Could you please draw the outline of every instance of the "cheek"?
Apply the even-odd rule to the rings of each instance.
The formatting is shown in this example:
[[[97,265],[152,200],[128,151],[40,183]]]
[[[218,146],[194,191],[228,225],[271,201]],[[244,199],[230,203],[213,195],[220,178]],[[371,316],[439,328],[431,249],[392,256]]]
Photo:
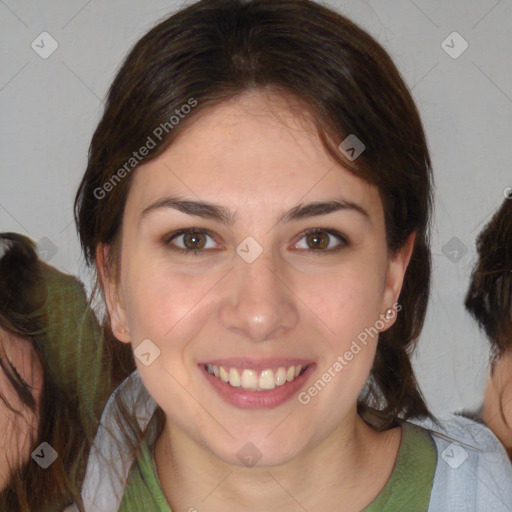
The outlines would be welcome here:
[[[341,342],[345,342],[355,337],[366,328],[374,326],[379,317],[381,310],[384,276],[376,273],[369,273],[366,266],[354,265],[350,268],[345,268],[333,273],[324,279],[320,279],[313,282],[305,282],[301,285],[307,299],[306,304],[311,305],[311,309],[327,328],[327,332]]]
[[[185,275],[162,264],[153,266],[141,266],[139,271],[127,274],[124,288],[126,311],[132,344],[137,357],[137,347],[144,340],[149,339],[159,349],[154,353],[159,354],[152,365],[146,366],[135,356],[135,362],[143,378],[157,380],[167,372],[171,374],[181,385],[186,385],[190,378],[190,367],[194,344],[194,340],[200,337],[199,331],[214,313],[211,307],[205,309],[205,305],[211,297],[205,298],[212,286],[212,276],[207,273],[193,276]],[[154,396],[159,395],[156,388]],[[148,383],[148,390],[152,383]]]
[[[165,337],[169,330],[191,311],[200,299],[201,278],[192,279],[177,272],[171,270],[162,265],[149,266],[143,264],[128,270],[125,280],[125,289],[126,311],[131,333],[142,338],[153,336],[158,339]]]
[[[378,337],[378,330],[382,330],[381,309],[385,278],[385,273],[368,272],[368,261],[361,261],[354,260],[327,278],[309,281],[309,289],[304,285],[301,289],[310,291],[304,302],[311,306],[317,325],[321,328],[324,338],[320,354],[318,373],[320,380],[328,382],[329,392],[321,396],[330,397],[337,405],[335,415],[343,414],[357,398],[371,371],[377,347]],[[311,388],[304,390],[311,396],[318,392]],[[321,382],[317,387],[323,389]],[[327,399],[324,405],[331,402]]]
[[[126,273],[123,289],[125,298],[126,313],[135,363],[146,388],[154,399],[169,413],[165,408],[165,404],[172,403],[174,408],[183,409],[187,405],[184,399],[183,387],[188,387],[190,377],[184,363],[187,345],[192,336],[190,322],[182,321],[193,306],[194,295],[179,276],[170,275],[158,269],[142,265],[137,271]],[[144,361],[143,354],[150,353],[149,360]],[[137,350],[139,344],[147,348]]]

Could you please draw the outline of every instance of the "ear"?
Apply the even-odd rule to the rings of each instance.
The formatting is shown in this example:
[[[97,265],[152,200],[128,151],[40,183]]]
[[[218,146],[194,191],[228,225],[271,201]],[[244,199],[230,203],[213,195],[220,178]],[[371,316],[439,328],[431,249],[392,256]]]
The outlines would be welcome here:
[[[409,236],[406,242],[398,252],[393,257],[388,264],[387,276],[383,301],[382,305],[382,309],[384,313],[389,309],[393,309],[395,313],[391,319],[386,321],[386,326],[385,330],[392,326],[396,320],[396,312],[402,309],[400,305],[396,306],[402,287],[406,271],[413,252],[416,235],[416,231],[413,231]]]
[[[123,295],[115,276],[107,264],[110,247],[105,244],[98,244],[96,251],[96,267],[104,293],[111,326],[114,336],[120,341],[126,343],[130,343],[130,338]]]

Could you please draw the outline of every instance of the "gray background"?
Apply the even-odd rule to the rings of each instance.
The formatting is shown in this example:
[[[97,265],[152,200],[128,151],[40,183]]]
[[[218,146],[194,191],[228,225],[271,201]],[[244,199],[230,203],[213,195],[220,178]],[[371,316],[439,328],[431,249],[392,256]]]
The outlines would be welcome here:
[[[510,162],[512,158],[512,0],[437,1],[433,0],[372,0],[352,2],[330,0],[329,4],[364,27],[390,52],[413,93],[423,119],[433,160],[437,195],[432,245],[434,276],[430,307],[414,363],[423,392],[435,413],[479,406],[488,369],[488,345],[462,306],[475,254],[474,239],[504,198],[504,190],[512,185]],[[73,197],[85,168],[89,141],[101,114],[106,91],[129,48],[160,19],[185,4],[169,0],[142,2],[131,0],[56,0],[46,1],[0,0],[1,58],[0,75],[1,153],[0,174],[0,231],[17,231],[38,241],[42,257],[61,270],[78,275],[90,289],[90,277],[81,256],[72,216]],[[45,60],[30,46],[34,40],[39,52],[48,51],[51,41],[40,33],[48,32],[59,47]],[[468,49],[455,59],[444,50],[459,54],[464,41],[451,33],[456,32],[468,43]]]

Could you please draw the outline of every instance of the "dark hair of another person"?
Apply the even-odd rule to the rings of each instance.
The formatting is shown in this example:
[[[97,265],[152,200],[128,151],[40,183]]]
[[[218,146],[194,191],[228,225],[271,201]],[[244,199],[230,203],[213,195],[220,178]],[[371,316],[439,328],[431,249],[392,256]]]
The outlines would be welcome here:
[[[415,246],[399,299],[402,308],[394,325],[380,335],[367,393],[358,403],[358,411],[364,418],[372,409],[378,409],[383,428],[388,428],[398,417],[407,418],[431,416],[414,376],[410,355],[423,326],[430,291],[431,257],[429,243],[432,202],[432,179],[431,164],[425,136],[418,111],[408,89],[388,54],[371,36],[345,17],[317,3],[306,0],[202,0],[183,9],[159,23],[136,43],[128,55],[109,89],[104,112],[91,140],[87,167],[75,199],[75,218],[82,247],[88,264],[95,265],[97,245],[106,243],[110,248],[107,265],[111,276],[117,279],[122,216],[136,167],[129,172],[118,172],[151,137],[156,145],[141,162],[147,163],[164,152],[199,114],[248,91],[263,91],[285,95],[312,119],[323,145],[333,159],[364,180],[378,188],[385,214],[387,244],[391,255],[403,247],[409,235],[416,230]],[[337,147],[349,134],[355,134],[365,145],[365,151],[352,163]],[[183,105],[198,103],[172,127],[168,121]],[[158,126],[167,126],[167,132],[160,142],[153,133]]]
[[[466,309],[484,331],[491,344],[493,362],[497,361],[506,350],[512,349],[512,200],[506,198],[502,204],[477,238],[476,245],[478,260],[473,270],[464,302]]]
[[[40,397],[37,431],[31,434],[31,452],[43,442],[49,443],[59,456],[47,469],[40,467],[30,456],[16,468],[14,460],[8,485],[0,494],[0,511],[5,512],[59,512],[76,500],[81,511],[80,487],[84,477],[88,453],[93,440],[103,405],[116,384],[113,353],[102,341],[99,327],[92,311],[88,309],[82,285],[74,278],[60,272],[39,260],[34,242],[27,237],[14,233],[1,233],[0,238],[0,326],[8,331],[23,337],[30,342],[43,370],[43,386]],[[0,367],[23,404],[36,411],[32,388],[19,374],[10,361],[0,356]],[[10,407],[3,395],[3,401]]]

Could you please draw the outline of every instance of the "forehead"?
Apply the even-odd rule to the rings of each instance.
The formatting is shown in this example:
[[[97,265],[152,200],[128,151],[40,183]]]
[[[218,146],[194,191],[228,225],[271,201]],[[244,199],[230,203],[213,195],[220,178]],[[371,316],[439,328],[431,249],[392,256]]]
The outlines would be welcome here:
[[[328,154],[319,137],[310,116],[303,106],[287,97],[259,92],[250,92],[202,112],[192,120],[165,152],[157,158],[139,167],[135,174],[130,193],[132,203],[140,209],[164,196],[177,194],[223,204],[234,204],[261,209],[278,204],[285,206],[302,202],[342,196],[349,200],[363,203],[375,215],[379,215],[380,201],[377,189],[345,169]]]

